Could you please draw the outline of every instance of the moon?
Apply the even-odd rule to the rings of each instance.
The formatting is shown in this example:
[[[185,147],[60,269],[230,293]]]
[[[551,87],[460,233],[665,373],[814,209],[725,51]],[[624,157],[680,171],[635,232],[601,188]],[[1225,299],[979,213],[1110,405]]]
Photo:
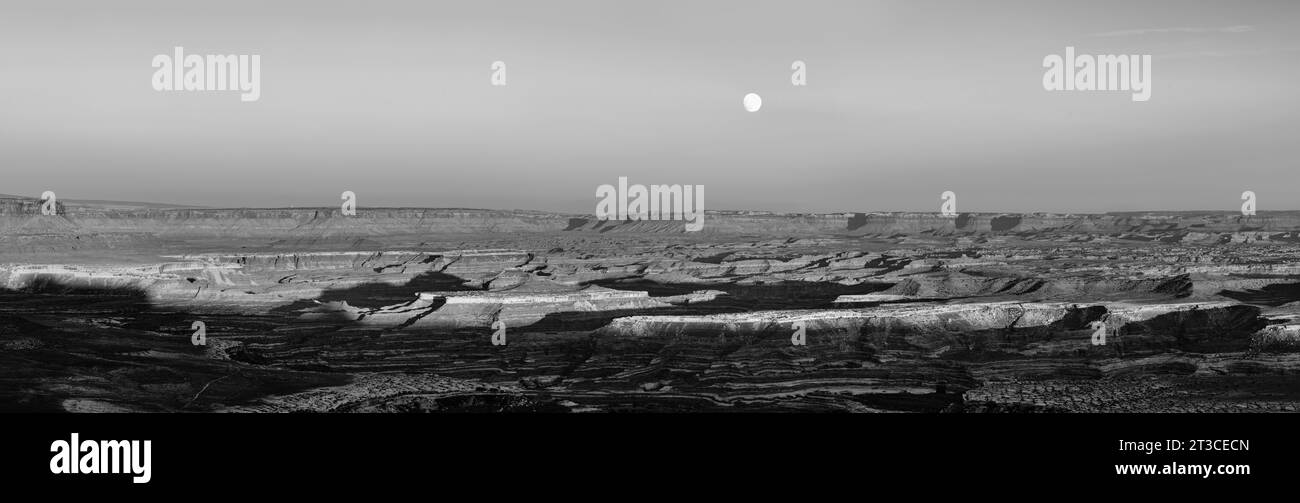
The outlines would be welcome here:
[[[760,96],[754,93],[749,93],[743,97],[743,104],[746,110],[750,112],[756,112],[762,107],[762,100]]]

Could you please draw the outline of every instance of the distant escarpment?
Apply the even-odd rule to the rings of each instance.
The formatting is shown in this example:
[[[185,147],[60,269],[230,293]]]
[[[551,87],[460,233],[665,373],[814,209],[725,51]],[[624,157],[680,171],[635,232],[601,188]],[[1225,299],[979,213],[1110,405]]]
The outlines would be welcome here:
[[[11,239],[22,236],[135,234],[162,237],[219,237],[288,238],[443,233],[507,233],[532,232],[613,233],[686,233],[684,221],[629,220],[625,221],[601,221],[592,216],[535,211],[446,208],[359,208],[355,216],[344,216],[338,208],[223,209],[77,206],[60,204],[56,215],[41,215],[39,200],[19,198],[0,198],[0,238]],[[705,214],[702,234],[835,235],[892,237],[1013,236],[1085,237],[1090,240],[1149,241],[1172,243],[1222,244],[1237,242],[1300,242],[1300,211],[1266,212],[1250,217],[1230,212],[1167,212],[1095,214],[1007,213],[962,213],[949,218],[936,213],[891,212],[871,213],[787,214],[750,211],[710,211]]]

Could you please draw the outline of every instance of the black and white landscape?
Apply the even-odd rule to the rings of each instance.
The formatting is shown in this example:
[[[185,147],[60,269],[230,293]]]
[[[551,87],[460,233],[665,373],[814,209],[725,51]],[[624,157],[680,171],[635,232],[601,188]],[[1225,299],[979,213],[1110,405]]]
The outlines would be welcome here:
[[[1048,214],[914,214],[784,215],[749,212],[708,214],[711,232],[691,233],[657,222],[599,222],[582,216],[520,211],[374,208],[346,218],[333,209],[193,209],[68,202],[53,216],[32,215],[36,200],[4,198],[0,306],[0,402],[7,411],[713,411],[1116,412],[1293,411],[1300,403],[1300,329],[1299,212],[1268,213],[1249,218],[1218,213]]]
[[[1300,2],[521,1],[485,2],[22,2],[0,6],[0,296],[0,412],[903,412],[936,413],[1111,412],[1288,412],[1300,407],[1300,145],[1296,138]]]

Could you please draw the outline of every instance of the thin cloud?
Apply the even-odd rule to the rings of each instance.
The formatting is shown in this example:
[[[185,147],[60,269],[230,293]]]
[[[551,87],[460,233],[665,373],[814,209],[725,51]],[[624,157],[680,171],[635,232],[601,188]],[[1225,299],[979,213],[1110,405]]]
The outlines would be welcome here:
[[[1275,49],[1239,50],[1212,50],[1204,51],[1158,54],[1154,55],[1162,60],[1173,59],[1200,58],[1205,57],[1229,57],[1252,56],[1300,52],[1300,48],[1279,48]]]
[[[1177,27],[1155,28],[1133,29],[1094,33],[1087,35],[1090,37],[1115,37],[1138,36],[1175,33],[1192,33],[1196,34],[1207,33],[1242,33],[1254,31],[1256,27],[1249,25],[1233,25],[1235,26],[1217,27]]]

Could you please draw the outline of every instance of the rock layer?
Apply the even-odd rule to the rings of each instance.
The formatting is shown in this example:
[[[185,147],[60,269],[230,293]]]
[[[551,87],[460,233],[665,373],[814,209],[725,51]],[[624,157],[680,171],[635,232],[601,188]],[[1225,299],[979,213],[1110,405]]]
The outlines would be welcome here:
[[[940,412],[1068,411],[1287,411],[1300,404],[1294,383],[1300,366],[1300,264],[1294,244],[1300,214],[1268,212],[1252,218],[1210,213],[1074,215],[964,214],[952,219],[930,214],[777,215],[753,212],[709,212],[704,233],[688,234],[663,223],[592,221],[576,215],[472,210],[366,209],[355,219],[316,209],[228,210],[61,206],[59,216],[37,216],[30,200],[0,200],[0,402],[6,410],[131,411],[917,411]],[[207,346],[191,345],[196,320],[206,325]]]

